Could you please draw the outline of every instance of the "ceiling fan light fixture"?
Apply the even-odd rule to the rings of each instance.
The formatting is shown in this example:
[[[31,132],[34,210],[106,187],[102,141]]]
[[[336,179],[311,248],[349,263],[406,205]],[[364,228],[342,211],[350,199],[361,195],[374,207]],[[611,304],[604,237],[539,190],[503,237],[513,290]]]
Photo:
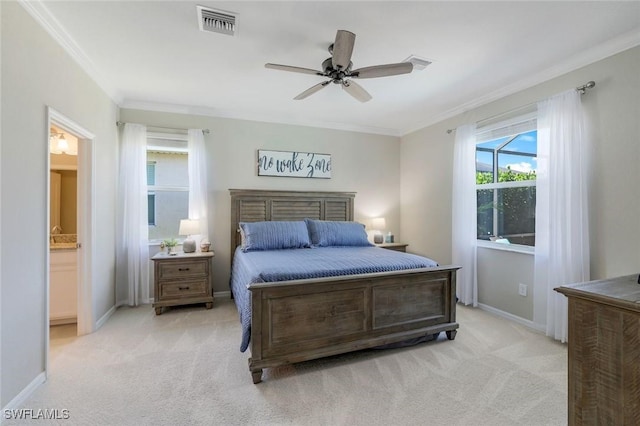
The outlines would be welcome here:
[[[328,47],[333,57],[324,60],[322,64],[322,71],[293,66],[270,63],[265,64],[266,68],[298,73],[313,74],[330,79],[315,85],[296,96],[294,100],[304,99],[325,87],[331,82],[338,85],[345,91],[360,102],[366,102],[372,99],[371,95],[362,87],[350,79],[366,79],[393,76],[411,73],[414,67],[414,63],[404,62],[369,66],[352,70],[353,65],[351,58],[356,37],[354,33],[344,30],[337,30],[335,42]]]
[[[428,66],[433,63],[433,61],[420,57],[416,55],[411,55],[404,60],[401,62],[408,62],[413,64],[413,69],[419,71],[423,70]]]

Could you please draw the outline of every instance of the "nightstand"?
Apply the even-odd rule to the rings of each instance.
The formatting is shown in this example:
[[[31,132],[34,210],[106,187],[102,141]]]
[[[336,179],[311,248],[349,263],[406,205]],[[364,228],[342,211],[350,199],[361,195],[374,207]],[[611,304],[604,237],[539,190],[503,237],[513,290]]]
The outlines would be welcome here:
[[[377,247],[383,248],[396,251],[406,252],[406,248],[409,244],[399,243],[382,243],[380,244],[376,244]]]
[[[156,315],[161,315],[163,307],[200,303],[205,303],[206,309],[211,309],[213,305],[213,296],[211,282],[211,260],[214,256],[213,252],[178,253],[174,255],[168,255],[163,251],[151,257],[154,264],[154,306]]]

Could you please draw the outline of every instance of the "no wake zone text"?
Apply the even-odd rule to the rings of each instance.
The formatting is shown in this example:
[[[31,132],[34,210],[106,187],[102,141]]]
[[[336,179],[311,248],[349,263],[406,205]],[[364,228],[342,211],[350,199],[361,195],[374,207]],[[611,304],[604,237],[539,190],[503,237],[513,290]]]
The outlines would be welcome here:
[[[322,154],[295,152],[269,151],[259,151],[258,164],[259,175],[274,176],[330,178],[331,174],[331,160],[330,155]]]

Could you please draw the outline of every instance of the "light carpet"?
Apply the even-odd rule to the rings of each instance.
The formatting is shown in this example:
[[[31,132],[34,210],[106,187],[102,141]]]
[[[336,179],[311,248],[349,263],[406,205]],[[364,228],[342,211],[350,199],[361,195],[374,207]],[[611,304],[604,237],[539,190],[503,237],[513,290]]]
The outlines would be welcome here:
[[[31,395],[21,408],[68,410],[69,419],[53,421],[39,420],[28,421],[6,420],[2,424],[125,425],[504,425],[564,425],[567,421],[567,347],[523,326],[477,309],[458,306],[460,328],[454,341],[448,341],[443,332],[438,340],[407,348],[363,351],[266,370],[261,384],[253,385],[247,363],[248,353],[239,353],[241,333],[236,308],[231,300],[216,300],[214,309],[208,311],[198,305],[167,310],[158,317],[150,306],[119,309],[101,329],[90,335],[79,337],[65,336],[64,329],[52,330],[49,380]]]

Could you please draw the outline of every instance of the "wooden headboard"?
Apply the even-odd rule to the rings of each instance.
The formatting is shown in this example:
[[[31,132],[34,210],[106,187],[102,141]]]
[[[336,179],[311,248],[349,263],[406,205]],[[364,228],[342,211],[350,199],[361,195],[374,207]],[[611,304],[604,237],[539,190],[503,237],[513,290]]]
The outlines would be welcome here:
[[[230,189],[231,201],[231,258],[236,248],[241,242],[241,237],[239,231],[239,222],[280,221],[304,220],[304,218],[341,221],[353,221],[355,192],[291,191],[254,190]]]

